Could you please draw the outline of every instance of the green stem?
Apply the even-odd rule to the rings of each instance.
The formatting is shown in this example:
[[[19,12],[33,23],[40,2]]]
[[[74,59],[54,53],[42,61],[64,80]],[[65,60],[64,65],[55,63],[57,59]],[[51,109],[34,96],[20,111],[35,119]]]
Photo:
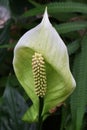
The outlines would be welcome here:
[[[42,130],[42,116],[41,115],[43,107],[43,98],[39,97],[39,114],[38,125],[38,129],[36,130]]]

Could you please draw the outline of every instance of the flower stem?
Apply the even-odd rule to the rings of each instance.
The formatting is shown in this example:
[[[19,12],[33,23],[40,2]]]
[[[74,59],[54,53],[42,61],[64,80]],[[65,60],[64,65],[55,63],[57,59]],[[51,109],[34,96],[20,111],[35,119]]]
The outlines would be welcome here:
[[[43,107],[43,98],[39,97],[39,114],[38,125],[38,129],[36,130],[42,130],[42,116],[41,115]]]

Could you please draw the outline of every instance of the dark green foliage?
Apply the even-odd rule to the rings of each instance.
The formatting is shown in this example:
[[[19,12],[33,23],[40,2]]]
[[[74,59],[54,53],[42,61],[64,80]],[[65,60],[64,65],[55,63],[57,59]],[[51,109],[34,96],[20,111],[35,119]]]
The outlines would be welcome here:
[[[54,25],[57,30],[60,34],[68,33],[73,31],[77,31],[82,29],[86,29],[87,27],[87,22],[70,22],[68,23],[63,23],[58,25]]]
[[[87,51],[87,35],[85,35],[82,40],[81,42],[81,46],[80,50],[81,52],[76,53],[74,62],[73,67],[73,73],[77,83],[77,87],[75,91],[71,97],[71,111],[72,115],[73,129],[76,130],[80,130],[82,126],[82,123],[86,108],[86,106],[87,100],[86,102],[87,96],[87,57],[86,59]]]
[[[20,85],[15,76],[12,65],[13,55],[13,51],[14,47],[21,36],[28,30],[40,23],[41,19],[42,19],[42,15],[46,6],[48,7],[49,18],[51,22],[56,29],[59,33],[67,46],[68,52],[70,56],[70,67],[73,74],[75,78],[76,82],[77,85],[75,90],[65,103],[65,107],[63,104],[60,108],[59,107],[57,112],[50,116],[44,123],[43,130],[47,129],[46,125],[51,130],[52,128],[49,124],[54,124],[56,125],[55,130],[87,130],[87,1],[85,0],[43,0],[45,1],[39,0],[0,0],[0,6],[3,6],[9,10],[11,15],[9,19],[4,23],[3,28],[0,22],[0,130],[36,130],[36,124],[31,125],[22,121],[22,117],[24,113],[30,105],[32,105],[31,101],[28,98],[26,94]],[[58,120],[59,124],[57,123],[55,124],[55,115],[57,116],[56,120]],[[0,16],[0,20],[4,20]],[[50,123],[49,123],[49,119],[51,120]]]
[[[80,3],[68,2],[58,2],[60,3],[55,2],[57,3],[52,3],[45,5],[40,6],[30,10],[23,14],[22,17],[26,17],[36,15],[39,13],[39,14],[43,13],[45,7],[46,7],[47,5],[48,9],[49,14],[53,14],[64,13],[76,13],[74,12],[78,13],[87,14],[87,5],[85,4]]]
[[[75,41],[67,45],[67,47],[69,55],[71,55],[75,53],[80,47],[80,40],[76,40],[78,41]]]
[[[10,81],[11,80],[10,77],[9,78],[6,84],[7,84],[2,98],[2,100],[1,98],[2,102],[0,102],[0,130],[21,130],[21,129],[25,130],[29,130],[29,124],[23,122],[21,119],[24,113],[28,108],[28,106],[25,101],[24,99],[15,88],[12,88],[12,85]]]

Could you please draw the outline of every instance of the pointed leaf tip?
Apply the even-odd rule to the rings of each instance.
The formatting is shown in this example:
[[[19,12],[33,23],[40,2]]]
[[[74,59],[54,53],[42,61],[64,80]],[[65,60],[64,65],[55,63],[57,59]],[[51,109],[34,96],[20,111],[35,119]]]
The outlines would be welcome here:
[[[48,14],[47,10],[47,6],[46,6],[44,14]]]
[[[41,23],[47,26],[47,25],[51,25],[51,24],[48,17],[47,7],[46,6],[45,10],[42,21]]]

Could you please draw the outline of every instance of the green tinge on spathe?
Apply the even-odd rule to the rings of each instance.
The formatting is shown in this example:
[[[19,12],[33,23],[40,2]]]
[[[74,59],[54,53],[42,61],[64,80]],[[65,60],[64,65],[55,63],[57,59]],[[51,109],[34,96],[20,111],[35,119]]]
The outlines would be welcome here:
[[[37,95],[35,93],[34,79],[32,71],[32,54],[33,56],[35,52],[42,54],[43,58],[44,58],[46,67],[47,87],[45,96],[43,97],[44,99],[44,103],[43,107],[42,114],[44,120],[49,113],[49,110],[53,108],[64,101],[71,93],[74,89],[76,85],[75,82],[75,81],[70,71],[69,66],[69,61],[68,56],[67,49],[64,43],[55,29],[54,29],[49,21],[47,11],[46,9],[41,23],[37,26],[29,31],[23,35],[17,44],[14,50],[14,57],[13,62],[14,70],[19,81],[25,90],[28,95],[31,99],[33,103],[33,104],[28,110],[24,116],[24,118],[22,119],[29,121],[29,122],[33,122],[38,121],[39,105],[39,99]]]

